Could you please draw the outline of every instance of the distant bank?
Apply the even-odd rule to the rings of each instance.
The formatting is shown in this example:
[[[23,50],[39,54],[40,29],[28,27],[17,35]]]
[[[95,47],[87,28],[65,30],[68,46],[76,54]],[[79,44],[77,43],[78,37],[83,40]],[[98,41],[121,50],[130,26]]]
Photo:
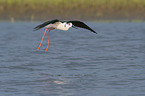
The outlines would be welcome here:
[[[25,20],[29,21],[44,20],[57,18],[60,19],[72,19],[91,20],[143,20],[144,22],[145,18],[145,0],[0,0],[0,20],[2,21],[9,20],[13,21],[18,20]]]

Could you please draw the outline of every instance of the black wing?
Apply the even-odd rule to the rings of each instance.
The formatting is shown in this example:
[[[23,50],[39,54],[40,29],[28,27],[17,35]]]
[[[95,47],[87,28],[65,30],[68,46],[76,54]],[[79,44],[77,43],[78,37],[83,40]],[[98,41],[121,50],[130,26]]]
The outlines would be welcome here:
[[[45,22],[39,25],[34,28],[34,31],[38,30],[48,25],[49,24],[54,24],[55,22],[59,22],[59,20],[55,19],[54,20],[48,21]]]
[[[80,21],[67,21],[73,24],[74,26],[87,29],[97,34],[97,32],[96,32],[84,23]]]

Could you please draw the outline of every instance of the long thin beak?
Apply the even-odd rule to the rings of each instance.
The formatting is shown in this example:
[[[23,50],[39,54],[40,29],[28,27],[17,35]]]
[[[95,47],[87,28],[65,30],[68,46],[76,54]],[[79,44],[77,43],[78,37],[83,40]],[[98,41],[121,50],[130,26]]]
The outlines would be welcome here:
[[[73,26],[72,25],[73,28],[78,29],[77,27]]]

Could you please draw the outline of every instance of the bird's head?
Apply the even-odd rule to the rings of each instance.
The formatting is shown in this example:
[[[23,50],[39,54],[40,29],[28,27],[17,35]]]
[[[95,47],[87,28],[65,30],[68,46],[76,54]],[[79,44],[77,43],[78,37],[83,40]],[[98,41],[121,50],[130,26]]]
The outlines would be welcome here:
[[[72,23],[68,23],[66,24],[70,27],[72,27]]]

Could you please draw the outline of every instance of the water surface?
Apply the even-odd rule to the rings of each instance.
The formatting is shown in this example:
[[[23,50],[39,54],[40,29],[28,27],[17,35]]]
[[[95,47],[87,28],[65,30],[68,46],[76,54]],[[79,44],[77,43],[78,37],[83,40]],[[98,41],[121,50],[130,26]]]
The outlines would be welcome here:
[[[45,50],[47,45],[47,41],[48,33],[45,37],[41,47],[37,52],[36,50],[39,45],[41,39],[44,31],[43,29],[37,31],[33,31],[33,28],[42,22],[29,23],[31,22],[17,22],[13,23],[7,22],[0,22],[0,87],[0,94],[3,96],[145,96],[145,31],[145,23],[101,23],[87,22],[88,25],[99,33],[97,35],[89,31],[82,29],[75,29],[71,28],[69,31],[53,30],[51,31],[50,42],[50,47],[46,53]]]

